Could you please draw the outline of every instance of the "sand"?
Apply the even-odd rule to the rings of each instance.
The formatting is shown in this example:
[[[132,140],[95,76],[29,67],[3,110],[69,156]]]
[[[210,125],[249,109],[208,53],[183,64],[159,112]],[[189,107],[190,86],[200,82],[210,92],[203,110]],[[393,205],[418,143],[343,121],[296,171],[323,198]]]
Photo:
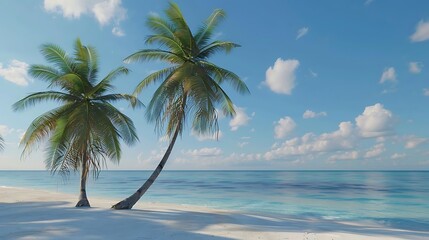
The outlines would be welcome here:
[[[62,193],[22,188],[0,187],[0,240],[13,239],[98,239],[102,240],[131,239],[147,240],[151,239],[184,240],[200,239],[205,240],[228,240],[232,239],[261,240],[269,239],[274,240],[296,239],[309,240],[331,240],[344,239],[351,240],[360,239],[365,240],[378,239],[429,239],[429,229],[421,229],[411,226],[393,228],[371,222],[345,222],[326,219],[268,214],[249,214],[241,212],[210,209],[202,207],[147,202],[141,201],[131,210],[111,210],[110,207],[116,200],[90,198],[92,208],[74,208],[77,196]]]

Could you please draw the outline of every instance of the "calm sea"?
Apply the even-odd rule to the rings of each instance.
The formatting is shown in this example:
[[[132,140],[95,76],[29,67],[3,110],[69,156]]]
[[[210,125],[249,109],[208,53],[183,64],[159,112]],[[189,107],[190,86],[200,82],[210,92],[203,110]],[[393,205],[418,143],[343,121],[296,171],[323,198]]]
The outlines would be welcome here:
[[[411,225],[429,229],[429,172],[425,171],[313,171],[164,171],[141,201],[153,201],[170,203],[200,205],[215,208],[240,210],[247,212],[279,213],[298,216],[312,216],[330,219],[359,220],[374,220],[386,223]],[[129,195],[137,189],[149,175],[151,171],[103,171],[96,181],[89,180],[88,190],[89,198],[94,197],[113,198],[112,203]],[[78,195],[78,184],[79,176],[71,174],[68,180],[64,181],[61,176],[52,176],[46,171],[0,171],[0,186],[28,187],[58,191]]]

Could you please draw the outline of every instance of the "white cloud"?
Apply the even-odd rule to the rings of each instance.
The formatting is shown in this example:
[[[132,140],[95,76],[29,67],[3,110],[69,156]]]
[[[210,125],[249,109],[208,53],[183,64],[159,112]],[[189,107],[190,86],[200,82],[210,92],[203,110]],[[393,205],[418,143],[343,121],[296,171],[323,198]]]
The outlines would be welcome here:
[[[424,88],[423,90],[423,94],[426,96],[429,96],[429,89],[428,88]]]
[[[287,116],[283,118],[282,118],[277,122],[275,127],[274,130],[275,134],[275,138],[280,139],[285,137],[295,129],[296,125],[296,124],[292,118]]]
[[[122,5],[121,0],[71,0],[67,1],[61,0],[44,0],[44,7],[46,11],[61,14],[66,18],[72,19],[76,19],[85,14],[92,15],[102,27],[113,22],[113,26],[112,33],[117,36],[123,36],[125,35],[124,31],[120,28],[120,22],[124,20],[127,15],[127,11]]]
[[[120,37],[125,36],[125,34],[123,30],[118,26],[114,27],[112,29],[112,34],[114,34],[116,36]]]
[[[415,32],[410,36],[411,41],[414,42],[419,42],[429,40],[429,21],[424,21],[422,20],[417,24]]]
[[[249,144],[249,142],[239,142],[238,145],[241,149],[242,148]]]
[[[299,66],[299,61],[294,59],[283,60],[279,58],[275,61],[274,66],[269,67],[266,72],[266,79],[264,82],[273,92],[281,94],[285,94],[290,95],[296,84],[295,83],[296,78],[295,73],[296,70]]]
[[[350,149],[355,146],[355,136],[352,122],[341,122],[339,125],[339,129],[333,132],[329,133],[324,133],[320,135],[316,135],[312,133],[308,133],[300,137],[293,138],[286,141],[279,145],[275,144],[269,151],[264,154],[264,159],[269,160],[278,159],[290,156],[305,155],[313,153],[328,152]]]
[[[308,34],[309,30],[309,28],[307,27],[303,27],[299,29],[297,33],[296,40],[300,39],[301,38],[307,34]]]
[[[396,80],[396,73],[394,68],[392,67],[388,67],[390,68],[386,68],[382,74],[381,78],[380,79],[379,83],[390,82],[395,82]]]
[[[318,74],[310,69],[309,71],[311,76],[315,78],[318,77]]]
[[[2,77],[6,80],[18,85],[23,86],[27,86],[29,83],[30,79],[28,75],[28,71],[29,65],[26,63],[15,59],[10,62],[7,67],[3,67],[3,63],[0,63],[0,77]]]
[[[4,137],[5,136],[11,133],[12,131],[13,133],[13,129],[10,128],[6,125],[0,125],[0,135]]]
[[[366,158],[374,158],[380,156],[386,150],[384,146],[384,143],[378,143],[366,152],[364,156]]]
[[[417,74],[421,72],[423,65],[422,63],[418,62],[410,62],[409,65],[409,71],[414,74]]]
[[[321,112],[317,113],[313,111],[309,110],[306,110],[303,114],[303,118],[305,119],[314,118],[327,116],[327,113],[325,112]]]
[[[384,108],[382,104],[378,103],[374,105],[366,107],[362,114],[355,118],[357,128],[361,136],[366,137],[378,137],[383,136],[388,134],[392,131],[393,123],[393,116],[392,112]]]
[[[199,141],[213,140],[215,141],[220,139],[223,137],[223,133],[220,129],[217,133],[201,135],[196,132],[193,130],[191,130],[191,136],[193,136]]]
[[[428,141],[428,139],[424,138],[422,138],[414,136],[410,136],[406,138],[405,144],[405,148],[410,149],[411,149],[415,148],[421,144],[422,144]]]
[[[391,159],[401,159],[406,157],[406,154],[404,153],[394,153],[393,155],[392,153]]]
[[[213,147],[215,148],[205,148],[189,150],[185,152],[184,152],[187,156],[198,157],[213,157],[222,155],[223,151],[219,148]]]
[[[251,118],[246,114],[245,109],[237,106],[235,106],[236,115],[230,120],[229,125],[231,127],[231,131],[235,131],[239,129],[238,128],[242,126],[247,125]]]
[[[269,160],[300,156],[315,157],[320,157],[320,154],[331,154],[328,160],[332,161],[339,160],[354,159],[358,158],[360,153],[350,149],[355,149],[360,141],[369,138],[376,138],[377,145],[367,151],[362,157],[370,158],[375,157],[384,152],[384,142],[388,134],[393,132],[393,115],[389,110],[385,109],[380,103],[366,107],[362,114],[355,118],[356,123],[355,125],[351,122],[341,122],[338,127],[338,130],[318,135],[311,133],[307,133],[301,137],[297,137],[287,140],[282,143],[277,143],[273,145],[271,149],[264,154],[264,159]]]
[[[347,152],[338,153],[331,155],[329,158],[330,161],[345,160],[354,160],[358,158],[359,156],[359,155],[358,151],[345,151]]]

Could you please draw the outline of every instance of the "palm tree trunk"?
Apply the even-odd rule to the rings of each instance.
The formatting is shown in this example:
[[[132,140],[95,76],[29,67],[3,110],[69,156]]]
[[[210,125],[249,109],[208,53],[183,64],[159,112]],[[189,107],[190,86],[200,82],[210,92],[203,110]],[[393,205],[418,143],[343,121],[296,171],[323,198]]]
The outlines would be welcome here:
[[[171,153],[178,135],[179,131],[179,127],[177,127],[174,134],[172,139],[163,157],[157,167],[146,182],[133,194],[129,197],[119,202],[111,207],[112,208],[117,210],[126,209],[131,209],[155,181],[158,176],[161,172]]]
[[[88,201],[86,193],[86,182],[88,173],[88,169],[87,160],[85,157],[84,160],[82,163],[82,168],[80,186],[80,191],[79,200],[77,204],[76,203],[76,207],[90,207],[89,201]]]

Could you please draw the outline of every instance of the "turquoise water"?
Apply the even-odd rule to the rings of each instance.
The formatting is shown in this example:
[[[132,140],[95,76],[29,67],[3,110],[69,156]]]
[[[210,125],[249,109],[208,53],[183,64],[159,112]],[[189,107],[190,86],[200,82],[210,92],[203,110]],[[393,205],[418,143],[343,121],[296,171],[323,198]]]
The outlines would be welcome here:
[[[299,216],[312,216],[330,219],[359,220],[376,220],[384,223],[413,225],[425,229],[429,229],[429,172],[423,171],[410,172],[406,171],[380,172],[368,171],[164,171],[141,201],[152,201],[206,206],[214,208],[231,209],[249,212],[278,213]],[[129,195],[137,189],[149,175],[151,171],[103,171],[96,182],[90,180],[87,191],[90,198],[95,197],[112,198],[112,203]],[[71,174],[69,179],[65,181],[59,176],[52,176],[46,171],[0,171],[0,186],[30,187],[58,191],[78,195],[78,175]]]

